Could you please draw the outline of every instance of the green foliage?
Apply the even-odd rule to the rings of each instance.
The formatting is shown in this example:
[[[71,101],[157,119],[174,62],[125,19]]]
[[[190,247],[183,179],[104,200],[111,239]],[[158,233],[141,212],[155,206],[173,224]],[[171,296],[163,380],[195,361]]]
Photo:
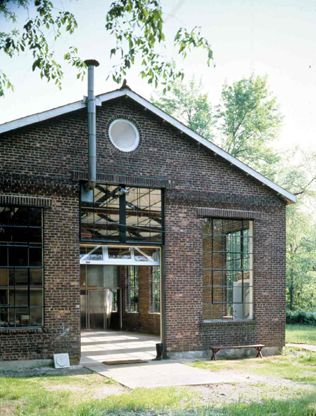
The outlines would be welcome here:
[[[184,123],[190,128],[207,139],[213,139],[212,128],[212,111],[207,94],[201,92],[201,82],[197,84],[193,78],[187,85],[180,82],[175,83],[170,91],[166,94],[160,94],[157,99],[152,100],[155,104]]]
[[[165,35],[163,29],[163,15],[160,0],[117,0],[112,3],[106,17],[106,23],[105,28],[110,34],[114,36],[115,44],[110,52],[111,56],[115,55],[118,59],[118,63],[113,68],[111,74],[114,81],[118,83],[122,82],[129,68],[135,64],[136,58],[140,61],[142,68],[140,73],[141,77],[147,79],[148,83],[153,84],[156,88],[160,82],[165,92],[176,79],[183,79],[184,75],[183,70],[178,70],[174,62],[161,54],[160,49],[166,48]],[[207,54],[207,64],[209,65],[212,58],[212,51],[208,42],[201,34],[199,28],[195,27],[191,32],[184,28],[179,28],[175,34],[173,43],[178,50],[179,55],[185,58],[192,48],[200,48],[206,50]]]
[[[58,87],[61,87],[61,79],[63,74],[61,64],[56,61],[55,54],[49,46],[49,34],[53,29],[54,33],[54,40],[60,38],[64,32],[73,33],[77,26],[76,20],[72,13],[65,11],[59,11],[55,9],[53,3],[48,0],[35,0],[32,8],[30,1],[18,0],[11,2],[7,0],[1,3],[0,13],[12,23],[12,29],[7,32],[0,32],[0,51],[12,58],[24,52],[31,52],[33,57],[32,71],[38,70],[41,78],[46,78],[48,81],[53,80]],[[17,17],[16,6],[26,10],[29,16],[22,28],[17,28],[16,23]],[[0,71],[0,96],[4,95],[5,89],[13,87],[6,74]]]
[[[309,311],[316,310],[316,231],[309,213],[300,210],[296,205],[288,207],[287,214],[287,280],[286,284],[287,300],[287,306],[290,310],[301,309]]]
[[[161,93],[155,103],[168,113],[183,121],[190,128],[209,140],[213,140],[233,156],[238,158],[272,179],[277,172],[280,159],[276,152],[271,149],[271,145],[276,136],[281,123],[281,118],[275,98],[271,96],[267,86],[266,78],[252,76],[235,82],[231,85],[224,85],[221,96],[221,103],[212,109],[207,94],[201,93],[201,83],[197,85],[193,79],[188,85],[180,82],[175,83],[168,94]]]
[[[275,168],[280,158],[271,148],[272,141],[276,138],[281,122],[281,118],[276,100],[271,94],[268,89],[266,77],[252,76],[249,78],[245,78],[235,82],[231,85],[224,85],[221,96],[221,102],[217,109],[216,115],[218,131],[221,138],[221,145],[228,153],[253,167],[266,176],[273,178],[276,172]]]
[[[106,13],[105,22],[105,30],[112,36],[113,44],[108,49],[112,58],[117,60],[109,74],[115,82],[120,83],[128,71],[138,60],[141,66],[140,76],[156,86],[160,83],[166,91],[174,81],[183,78],[184,74],[182,69],[177,69],[175,63],[161,53],[162,49],[166,50],[166,41],[164,31],[163,13],[160,0],[114,0],[110,5]],[[55,52],[49,45],[50,34],[54,32],[54,41],[66,34],[72,34],[78,25],[74,15],[68,11],[59,11],[51,0],[18,0],[14,2],[7,0],[0,3],[0,13],[13,28],[7,32],[0,32],[0,51],[12,58],[23,52],[31,52],[33,57],[32,71],[38,70],[41,77],[53,81],[60,88],[63,75],[61,63],[57,61]],[[174,36],[173,43],[181,57],[185,58],[192,49],[202,49],[206,51],[208,66],[213,58],[212,50],[208,42],[201,34],[199,28],[195,27],[190,31],[184,28],[179,28]],[[85,70],[85,65],[76,47],[72,46],[64,54],[65,61],[77,69],[77,78],[82,78]],[[0,96],[4,95],[4,91],[12,86],[6,74],[0,71]],[[18,9],[27,12],[28,18],[22,28],[17,27]]]
[[[316,312],[310,312],[300,311],[302,310],[295,311],[287,310],[286,313],[286,322],[289,324],[298,324],[311,325],[316,326]]]

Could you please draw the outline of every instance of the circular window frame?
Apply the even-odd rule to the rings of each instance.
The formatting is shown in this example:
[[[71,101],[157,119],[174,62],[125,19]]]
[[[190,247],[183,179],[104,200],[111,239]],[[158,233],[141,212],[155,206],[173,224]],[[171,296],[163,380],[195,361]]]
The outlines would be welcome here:
[[[140,143],[140,136],[139,131],[135,124],[131,121],[127,119],[123,118],[119,118],[114,120],[110,123],[110,124],[108,128],[108,135],[111,142],[114,147],[118,150],[125,153],[129,153],[135,151],[138,147]],[[119,122],[123,122],[128,124],[131,127],[135,134],[135,142],[132,147],[131,145],[129,148],[125,148],[119,147],[113,138],[111,134],[111,130],[113,126]]]

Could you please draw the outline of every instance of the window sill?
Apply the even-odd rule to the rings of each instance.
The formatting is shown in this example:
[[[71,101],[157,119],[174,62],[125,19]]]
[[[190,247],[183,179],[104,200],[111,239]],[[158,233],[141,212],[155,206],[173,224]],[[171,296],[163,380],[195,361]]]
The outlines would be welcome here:
[[[224,324],[225,325],[232,325],[230,324],[237,325],[255,325],[256,323],[257,322],[253,319],[254,320],[204,320],[203,319],[202,324],[210,325],[211,324],[220,325]]]
[[[151,315],[160,315],[160,312],[153,312],[149,311],[148,314]]]
[[[29,326],[31,327],[0,327],[0,334],[23,333],[42,333],[44,332],[42,327],[33,327]]]
[[[139,314],[139,312],[137,311],[125,311],[126,314]]]

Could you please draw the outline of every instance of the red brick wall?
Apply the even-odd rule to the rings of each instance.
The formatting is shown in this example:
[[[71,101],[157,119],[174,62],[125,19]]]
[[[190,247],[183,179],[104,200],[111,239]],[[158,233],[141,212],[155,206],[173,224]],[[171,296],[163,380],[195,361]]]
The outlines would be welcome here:
[[[276,194],[205,148],[179,132],[128,99],[118,99],[97,108],[97,171],[103,175],[124,175],[128,184],[133,185],[135,178],[153,178],[169,181],[169,187],[165,193],[165,216],[166,227],[163,270],[164,301],[164,340],[169,351],[202,350],[211,342],[229,343],[260,342],[270,346],[284,346],[285,302],[285,204]],[[0,194],[44,195],[53,199],[53,207],[45,211],[44,235],[45,255],[45,325],[40,333],[29,330],[0,330],[0,359],[51,358],[52,352],[69,351],[72,356],[78,358],[80,349],[79,314],[79,188],[78,181],[72,179],[73,171],[87,172],[87,127],[86,112],[84,110],[2,135],[0,142]],[[255,220],[254,232],[255,238],[254,306],[255,320],[247,323],[211,323],[202,321],[202,219],[197,213],[197,207],[243,210],[260,213],[260,219]],[[129,118],[139,127],[141,140],[138,149],[131,153],[119,152],[109,141],[107,131],[110,122],[117,117]]]

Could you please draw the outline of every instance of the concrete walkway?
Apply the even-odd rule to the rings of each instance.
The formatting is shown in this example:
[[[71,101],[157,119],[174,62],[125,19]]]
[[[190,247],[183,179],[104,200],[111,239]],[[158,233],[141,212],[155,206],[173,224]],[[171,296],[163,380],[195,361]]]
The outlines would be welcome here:
[[[175,386],[202,385],[225,383],[256,383],[259,377],[239,374],[232,374],[232,372],[212,372],[208,370],[195,368],[181,363],[170,360],[164,360],[162,361],[153,361],[143,364],[135,364],[111,366],[100,364],[87,364],[84,366],[103,376],[110,378],[123,385],[132,389],[141,387],[146,388],[158,387]]]
[[[216,384],[225,383],[229,384],[236,383],[266,383],[267,379],[261,376],[247,374],[243,374],[226,370],[216,371],[212,371],[196,368],[182,362],[174,360],[153,361],[156,355],[156,343],[159,342],[159,337],[130,332],[118,331],[86,331],[82,333],[81,343],[82,345],[81,349],[82,353],[81,364],[87,368],[105,377],[110,378],[123,385],[129,388],[135,388],[142,387],[146,388],[155,387]],[[112,365],[119,361],[125,361],[130,362],[127,364]],[[141,360],[146,362],[135,364],[133,360]],[[297,344],[287,344],[290,345],[297,346]]]
[[[287,343],[286,346],[291,347],[301,348],[307,350],[311,351],[316,352],[316,345],[305,344],[293,343]]]
[[[156,356],[156,343],[160,342],[160,338],[158,336],[122,331],[85,331],[81,333],[81,365],[92,364],[96,364],[104,362],[126,361],[133,360],[141,360],[146,361],[154,359]]]
[[[159,342],[159,337],[151,335],[146,335],[137,333],[120,331],[84,331],[81,335],[81,364],[95,372],[101,375],[112,379],[129,388],[146,387],[178,386],[187,385],[197,385],[217,383],[231,383],[235,382],[246,381],[246,377],[239,375],[213,373],[209,371],[192,367],[173,360],[153,361],[156,356],[156,343]],[[130,361],[130,364],[108,365],[108,363],[114,363],[120,361]],[[133,360],[142,360],[146,363],[133,363]]]

